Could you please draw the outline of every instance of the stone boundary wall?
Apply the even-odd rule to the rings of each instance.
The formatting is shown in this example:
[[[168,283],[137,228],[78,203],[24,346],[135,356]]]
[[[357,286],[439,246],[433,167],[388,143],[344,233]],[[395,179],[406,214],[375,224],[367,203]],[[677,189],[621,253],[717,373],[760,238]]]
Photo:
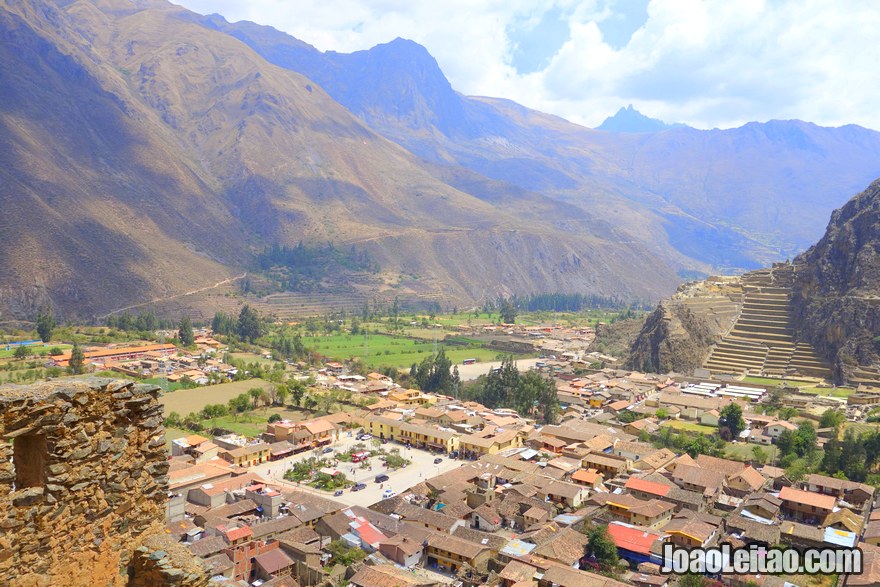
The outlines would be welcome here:
[[[129,584],[129,565],[132,553],[148,534],[163,533],[168,483],[162,408],[157,399],[160,388],[126,381],[93,378],[53,380],[26,386],[0,385],[0,574],[9,586],[119,586]]]

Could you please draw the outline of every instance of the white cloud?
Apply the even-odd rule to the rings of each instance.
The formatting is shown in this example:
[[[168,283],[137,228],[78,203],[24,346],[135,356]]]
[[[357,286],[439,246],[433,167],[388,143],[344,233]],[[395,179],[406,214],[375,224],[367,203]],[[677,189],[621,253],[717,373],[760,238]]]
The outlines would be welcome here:
[[[175,0],[200,13],[218,12],[231,21],[248,20],[276,27],[323,50],[353,52],[403,36],[426,46],[457,90],[467,94],[499,96],[594,127],[621,106],[631,103],[650,116],[705,127],[738,125],[753,119],[798,118],[828,125],[855,123],[880,130],[880,112],[873,105],[880,90],[880,53],[875,48],[880,12],[871,2],[811,0],[650,0],[646,19],[625,44],[610,43],[602,34],[603,26],[621,21],[621,11],[638,3],[616,0],[549,0],[539,3],[527,0],[448,0],[442,3],[405,0]],[[568,39],[531,38],[531,45],[554,54],[541,72],[519,73],[512,62],[518,42],[511,34],[528,34],[551,8],[568,21]]]

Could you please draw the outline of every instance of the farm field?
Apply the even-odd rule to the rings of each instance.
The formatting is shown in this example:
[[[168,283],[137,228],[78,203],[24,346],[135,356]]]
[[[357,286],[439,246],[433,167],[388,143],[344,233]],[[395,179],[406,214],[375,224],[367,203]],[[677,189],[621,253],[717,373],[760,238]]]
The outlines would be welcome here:
[[[768,462],[773,463],[776,457],[777,447],[774,445],[761,445],[741,442],[731,443],[726,444],[724,457],[729,458],[733,460],[746,461],[754,459],[753,448],[759,446],[769,457]]]
[[[380,334],[371,336],[367,339],[362,335],[338,334],[337,335],[304,337],[303,342],[308,348],[333,359],[342,360],[358,356],[367,365],[377,368],[385,367],[406,368],[432,354],[434,346],[433,341],[413,339]],[[443,345],[438,344],[438,348],[443,347],[447,355],[454,364],[460,364],[464,359],[473,358],[479,361],[494,361],[499,354],[497,351],[483,348],[463,348],[459,346]]]
[[[163,406],[166,415],[173,411],[178,413],[182,417],[193,412],[200,412],[207,404],[227,404],[229,400],[254,387],[265,389],[269,388],[272,383],[259,379],[252,379],[239,381],[190,389],[183,389],[169,392],[160,397],[159,401]]]
[[[660,425],[663,426],[667,426],[679,431],[696,432],[708,435],[711,435],[717,433],[717,428],[700,424],[678,420],[667,420]]]
[[[770,378],[766,377],[746,376],[740,382],[744,384],[748,384],[770,386],[779,386],[786,382],[790,386],[800,387],[813,385],[813,382],[800,380]]]

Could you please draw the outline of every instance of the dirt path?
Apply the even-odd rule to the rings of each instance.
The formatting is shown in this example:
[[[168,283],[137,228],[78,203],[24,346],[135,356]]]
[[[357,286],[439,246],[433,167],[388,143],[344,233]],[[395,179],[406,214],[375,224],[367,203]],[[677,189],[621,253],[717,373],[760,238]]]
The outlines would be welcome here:
[[[197,289],[177,294],[170,296],[154,298],[148,301],[113,310],[113,311],[98,317],[102,319],[112,315],[148,305],[167,301],[199,293],[213,289],[244,278],[248,273],[243,273],[237,276],[228,278],[220,281],[214,284]]]

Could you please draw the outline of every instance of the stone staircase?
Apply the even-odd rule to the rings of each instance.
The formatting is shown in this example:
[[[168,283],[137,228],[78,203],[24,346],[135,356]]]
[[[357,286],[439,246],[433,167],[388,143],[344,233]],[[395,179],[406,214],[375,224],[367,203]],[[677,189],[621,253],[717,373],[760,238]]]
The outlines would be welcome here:
[[[703,367],[714,373],[779,376],[796,375],[824,378],[830,376],[830,367],[817,356],[809,344],[795,340],[789,309],[794,272],[793,266],[780,264],[770,269],[757,270],[743,275],[742,280],[743,291],[742,306],[731,328],[713,347]]]

